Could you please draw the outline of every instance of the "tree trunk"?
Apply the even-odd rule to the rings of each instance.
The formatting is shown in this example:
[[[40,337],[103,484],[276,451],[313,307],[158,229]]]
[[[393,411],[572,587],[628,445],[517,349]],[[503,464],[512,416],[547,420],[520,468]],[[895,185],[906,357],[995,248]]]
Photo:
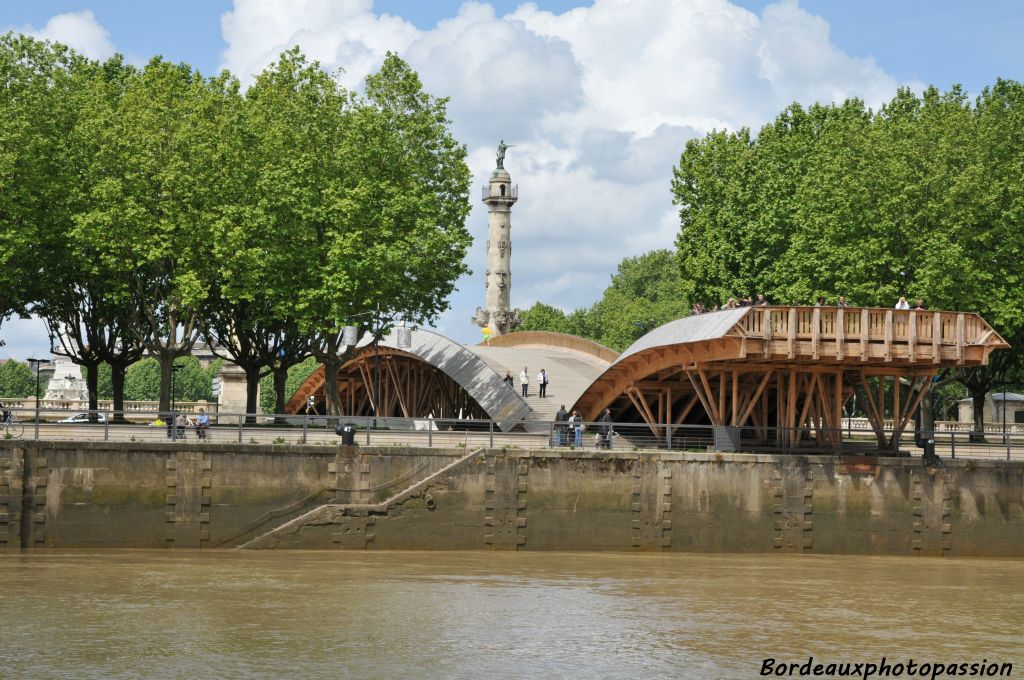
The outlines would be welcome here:
[[[88,400],[88,419],[90,423],[99,422],[98,411],[98,362],[93,361],[86,364],[85,363],[87,396]]]
[[[286,397],[285,393],[287,385],[288,371],[289,367],[283,364],[278,364],[274,366],[273,375],[273,380],[275,396],[275,405],[274,410],[275,414],[283,414],[286,404]],[[276,418],[275,424],[284,424],[284,418]]]
[[[248,364],[243,367],[246,377],[246,424],[255,424],[256,420],[255,414],[259,408],[258,399],[260,366],[252,364]]]
[[[932,383],[930,379],[923,389],[926,390],[919,407],[919,417],[921,422],[917,424],[921,431],[927,433],[934,432],[935,427],[934,422],[934,409]]]
[[[119,423],[125,423],[124,412],[124,387],[127,368],[127,364],[108,362],[111,368],[112,397],[113,407],[113,415],[112,422]]]
[[[333,416],[337,416],[341,415],[341,407],[338,389],[338,382],[337,380],[341,362],[340,358],[335,355],[325,357],[323,362],[325,371],[325,394],[327,415]]]
[[[173,367],[175,358],[172,352],[163,351],[159,353],[158,358],[160,370],[159,411],[162,415],[170,414],[171,410],[172,393],[171,392],[171,383],[173,379]]]
[[[972,390],[971,395],[973,407],[973,427],[970,436],[970,441],[975,442],[985,442],[984,431],[984,410],[986,398],[986,391],[977,392]]]

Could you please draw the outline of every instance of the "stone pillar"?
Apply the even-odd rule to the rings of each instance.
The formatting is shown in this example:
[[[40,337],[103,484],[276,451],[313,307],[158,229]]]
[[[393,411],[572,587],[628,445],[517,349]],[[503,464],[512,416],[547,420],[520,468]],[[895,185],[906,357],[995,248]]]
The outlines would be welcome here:
[[[510,308],[511,272],[511,223],[510,219],[511,207],[517,200],[517,187],[511,183],[510,174],[502,166],[492,172],[488,185],[484,187],[482,199],[488,207],[487,268],[485,282],[485,308],[478,308],[473,320],[479,326],[489,328],[493,337],[509,332],[519,323],[518,311]]]
[[[225,362],[219,373],[221,380],[221,390],[218,397],[217,414],[226,413],[236,414],[245,412],[246,402],[246,379],[245,372],[235,364]]]

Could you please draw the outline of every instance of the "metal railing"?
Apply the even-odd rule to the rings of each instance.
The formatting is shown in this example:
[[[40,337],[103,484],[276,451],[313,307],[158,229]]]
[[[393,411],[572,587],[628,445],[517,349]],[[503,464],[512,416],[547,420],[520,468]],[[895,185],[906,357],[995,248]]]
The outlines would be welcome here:
[[[339,416],[225,413],[209,414],[209,427],[198,427],[194,414],[149,412],[147,422],[116,421],[112,411],[96,411],[93,422],[65,422],[66,411],[40,409],[38,422],[35,410],[3,407],[12,417],[0,423],[0,439],[35,439],[57,441],[162,442],[169,441],[275,445],[296,444],[338,445],[343,440],[335,431],[336,426],[351,424],[356,446],[455,448],[460,447],[509,447],[527,449],[569,449],[599,451],[735,452],[806,454],[872,454],[880,452],[875,432],[854,427],[822,431],[817,439],[808,432],[773,428],[667,424],[652,426],[641,423],[581,423],[578,428],[568,423],[554,423],[537,431],[502,431],[495,421],[480,419],[418,419]],[[937,431],[931,434],[935,453],[942,458],[978,458],[1024,460],[1024,433],[1009,430],[1002,432]],[[912,429],[904,432],[895,450],[883,454],[921,454]]]

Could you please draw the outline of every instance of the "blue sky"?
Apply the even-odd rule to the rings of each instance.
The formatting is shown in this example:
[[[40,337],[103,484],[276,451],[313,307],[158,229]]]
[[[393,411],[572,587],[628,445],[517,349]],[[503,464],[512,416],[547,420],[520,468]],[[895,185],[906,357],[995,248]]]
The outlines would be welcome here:
[[[449,97],[454,132],[467,146],[478,185],[493,166],[494,147],[500,137],[517,144],[505,163],[520,187],[520,200],[513,210],[512,300],[520,308],[541,300],[568,310],[597,300],[621,257],[672,246],[677,226],[668,186],[671,169],[686,139],[720,127],[760,126],[792,100],[808,103],[857,96],[877,107],[900,87],[961,83],[974,94],[1000,76],[1024,80],[1024,51],[1018,47],[1024,23],[1024,2],[769,0],[541,0],[528,4],[506,0],[468,3],[429,0],[177,0],[173,2],[113,0],[0,1],[0,31],[14,30],[63,41],[97,58],[118,50],[139,64],[156,54],[190,63],[208,74],[227,66],[247,81],[285,47],[298,44],[329,68],[345,67],[344,84],[355,88],[389,50],[397,51],[419,71],[429,92]],[[463,279],[437,329],[463,342],[477,342],[480,333],[467,319],[482,301],[486,215],[477,205],[467,223],[476,240],[469,262],[475,273]],[[10,321],[0,326],[0,357],[24,358],[46,346],[38,321]]]

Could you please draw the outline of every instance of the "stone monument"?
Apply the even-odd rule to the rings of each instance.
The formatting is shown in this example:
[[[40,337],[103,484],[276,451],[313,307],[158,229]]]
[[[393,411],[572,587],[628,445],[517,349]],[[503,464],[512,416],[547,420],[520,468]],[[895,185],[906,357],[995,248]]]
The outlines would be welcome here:
[[[48,400],[68,402],[88,400],[88,391],[79,366],[71,361],[68,357],[61,355],[55,355],[54,372],[49,382],[45,393],[44,400]]]
[[[490,337],[501,335],[513,329],[520,324],[519,311],[510,308],[511,273],[510,268],[511,255],[510,218],[511,207],[517,200],[517,186],[512,185],[510,175],[504,167],[505,154],[510,145],[506,145],[502,139],[498,146],[496,158],[496,168],[491,174],[488,185],[483,188],[482,200],[488,207],[487,269],[485,276],[485,308],[477,308],[472,322],[490,331]]]

